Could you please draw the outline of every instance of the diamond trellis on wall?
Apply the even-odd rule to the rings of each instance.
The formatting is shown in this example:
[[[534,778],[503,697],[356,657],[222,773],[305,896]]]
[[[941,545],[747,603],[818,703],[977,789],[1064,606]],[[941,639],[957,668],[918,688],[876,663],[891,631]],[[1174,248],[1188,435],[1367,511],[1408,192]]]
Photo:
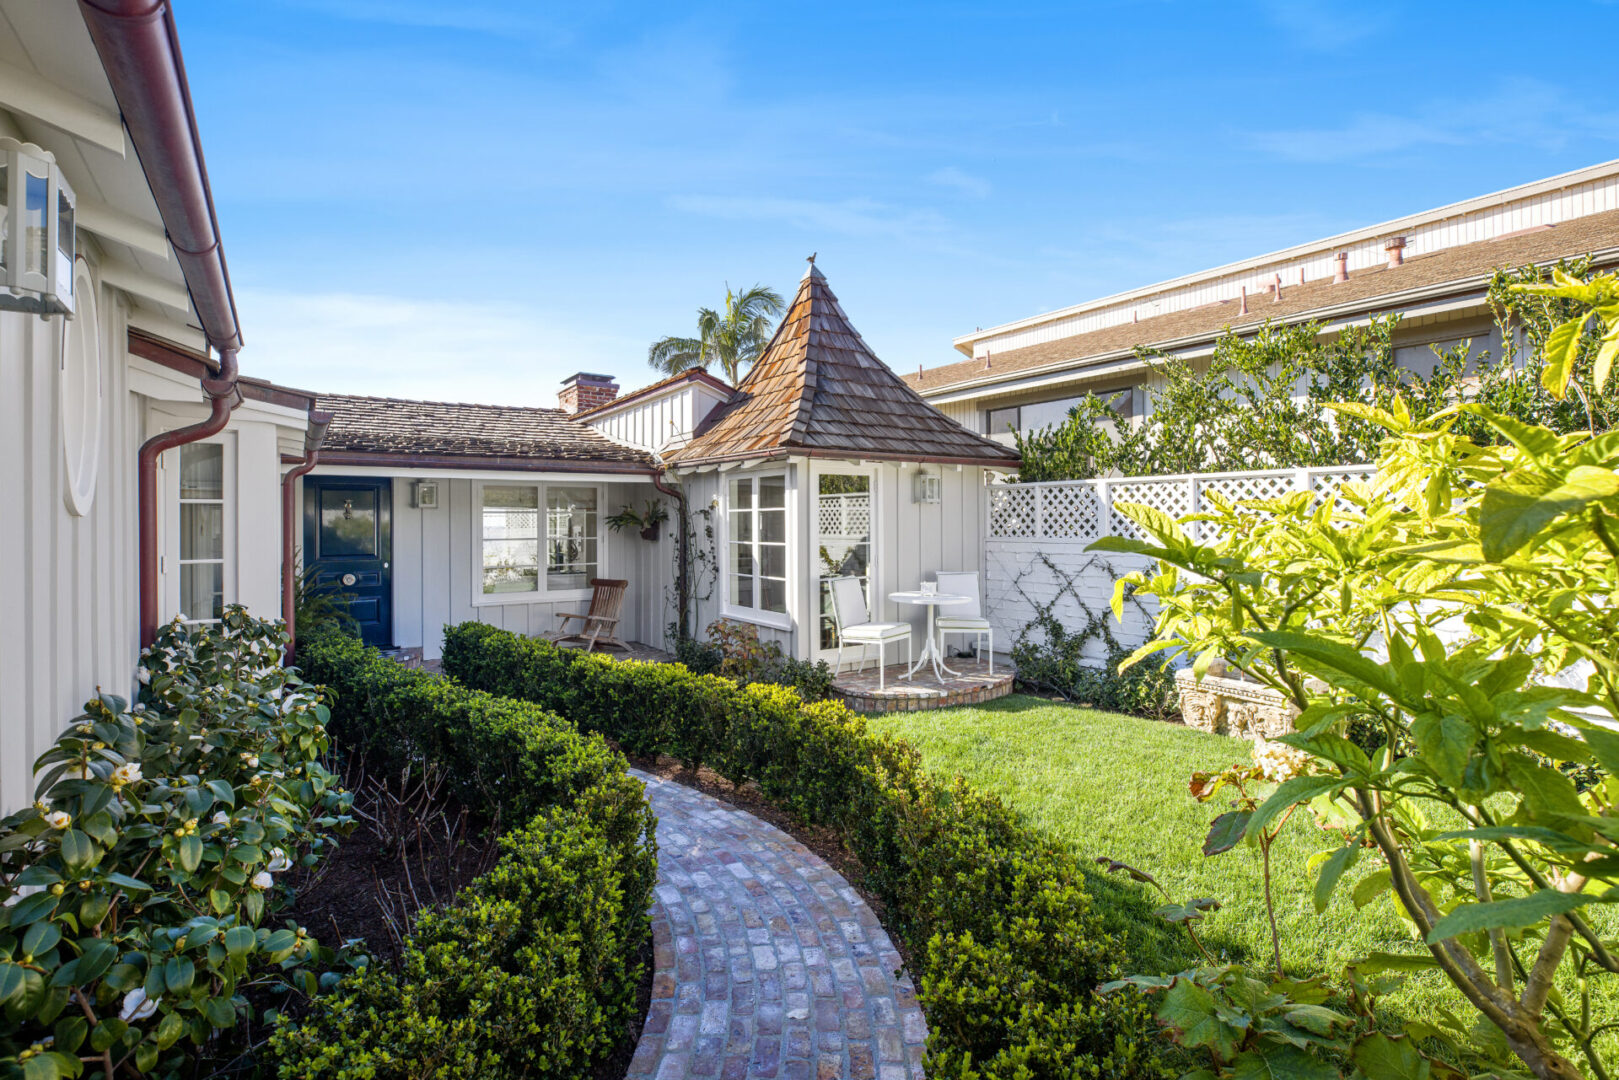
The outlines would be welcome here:
[[[1033,485],[1004,485],[991,489],[990,522],[992,536],[1008,538],[1033,538],[1035,534],[1035,493]]]
[[[1040,534],[1043,538],[1062,539],[1092,539],[1102,535],[1103,506],[1092,483],[1052,485],[1045,487],[1042,493],[1040,521]]]

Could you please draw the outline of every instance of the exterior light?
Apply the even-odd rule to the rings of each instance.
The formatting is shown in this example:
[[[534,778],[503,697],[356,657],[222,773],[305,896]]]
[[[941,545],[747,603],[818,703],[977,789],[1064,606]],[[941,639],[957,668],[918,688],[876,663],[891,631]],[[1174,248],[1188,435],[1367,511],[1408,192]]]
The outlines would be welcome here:
[[[939,504],[942,500],[942,478],[939,474],[919,471],[914,480],[914,502],[924,504]]]
[[[437,509],[439,505],[438,485],[436,481],[422,480],[413,481],[410,491],[411,500],[411,506],[420,509]]]
[[[74,309],[75,195],[51,153],[31,143],[0,136],[0,287],[0,309],[27,311],[44,315],[55,313],[71,315]]]

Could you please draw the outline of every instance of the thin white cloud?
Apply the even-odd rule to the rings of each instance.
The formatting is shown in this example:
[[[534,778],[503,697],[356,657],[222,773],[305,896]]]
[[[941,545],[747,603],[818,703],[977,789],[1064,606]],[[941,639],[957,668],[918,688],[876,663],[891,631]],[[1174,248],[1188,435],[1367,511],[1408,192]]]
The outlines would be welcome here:
[[[301,389],[433,400],[540,406],[552,406],[561,379],[576,371],[625,371],[636,379],[646,343],[605,333],[578,332],[566,319],[527,307],[356,293],[301,293],[242,288],[236,295],[249,336],[241,357],[244,373]]]
[[[1262,0],[1260,6],[1270,20],[1283,31],[1297,44],[1312,51],[1338,52],[1381,31],[1387,23],[1387,17],[1365,2],[1351,3],[1332,0]]]
[[[890,236],[911,238],[940,235],[947,230],[946,222],[935,212],[925,208],[905,209],[862,198],[831,201],[771,197],[705,196],[673,196],[668,202],[674,209],[729,220],[766,221],[782,223],[807,232],[827,232],[855,236]]]
[[[986,198],[991,192],[992,188],[988,180],[969,174],[956,166],[952,165],[937,169],[926,178],[931,184],[953,190],[971,198],[980,199]]]

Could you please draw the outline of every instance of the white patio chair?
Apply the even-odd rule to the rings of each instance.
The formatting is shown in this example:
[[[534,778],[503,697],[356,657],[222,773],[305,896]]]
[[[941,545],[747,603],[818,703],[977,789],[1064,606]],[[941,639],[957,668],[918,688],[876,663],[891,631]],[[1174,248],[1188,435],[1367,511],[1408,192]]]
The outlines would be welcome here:
[[[884,648],[888,642],[904,639],[907,647],[906,664],[911,662],[911,626],[905,622],[872,622],[861,582],[857,577],[848,576],[830,579],[833,613],[838,639],[838,650],[835,671],[840,670],[844,645],[860,645],[862,649],[859,670],[863,670],[866,657],[865,646],[876,645],[878,654],[879,690],[885,689]]]
[[[950,605],[936,616],[936,626],[940,639],[940,652],[943,653],[943,641],[947,634],[976,635],[978,652],[982,655],[986,637],[988,645],[989,674],[993,675],[993,629],[989,620],[982,615],[978,572],[939,571],[935,574],[938,590],[942,594],[970,596],[970,603]]]

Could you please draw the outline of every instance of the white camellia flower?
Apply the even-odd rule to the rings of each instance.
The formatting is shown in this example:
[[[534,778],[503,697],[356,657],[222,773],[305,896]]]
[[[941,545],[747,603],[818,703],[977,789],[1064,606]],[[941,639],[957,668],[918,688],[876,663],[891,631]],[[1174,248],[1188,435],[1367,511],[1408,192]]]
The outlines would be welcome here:
[[[129,762],[115,768],[112,775],[112,782],[116,785],[133,783],[142,779],[142,770],[139,763]]]
[[[1254,761],[1264,774],[1267,780],[1278,783],[1302,774],[1307,770],[1311,762],[1311,756],[1283,743],[1261,739],[1255,741],[1252,751]]]
[[[95,775],[88,762],[86,762],[76,767],[70,768],[65,772],[65,777],[70,779],[89,780],[95,779]]]
[[[266,871],[260,871],[253,876],[251,880],[251,884],[254,888],[262,890],[270,888],[274,884],[274,880],[270,872]]]
[[[157,1012],[159,998],[148,998],[143,987],[138,987],[125,994],[119,1019],[130,1022],[148,1018]]]
[[[272,848],[270,852],[271,857],[267,869],[273,873],[284,872],[292,868],[292,862],[280,848]]]
[[[228,814],[222,810],[214,814],[211,820],[214,825],[224,825],[229,824],[230,819]]]
[[[151,674],[150,670],[143,666],[136,668],[136,676],[139,682],[143,684],[149,684],[151,679]]]
[[[44,815],[44,819],[52,829],[60,830],[68,828],[72,820],[71,815],[63,811],[52,811]]]
[[[242,758],[248,768],[257,768],[259,764],[259,757],[255,754],[249,754],[243,753]]]

